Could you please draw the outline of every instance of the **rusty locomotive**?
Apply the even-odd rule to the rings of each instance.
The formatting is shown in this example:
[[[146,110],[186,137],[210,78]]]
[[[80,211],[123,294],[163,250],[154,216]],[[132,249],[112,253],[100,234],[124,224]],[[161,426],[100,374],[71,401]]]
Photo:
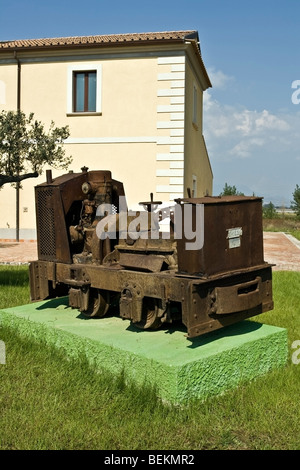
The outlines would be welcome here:
[[[69,173],[53,179],[51,171],[47,171],[47,181],[35,187],[38,250],[38,259],[29,264],[31,300],[38,301],[63,296],[69,296],[69,305],[88,317],[102,317],[110,312],[116,313],[140,329],[155,329],[165,324],[178,322],[186,327],[188,337],[193,338],[272,309],[272,266],[263,260],[262,198],[241,196],[186,198],[178,199],[171,210],[161,209],[159,205],[154,219],[153,213],[159,201],[150,200],[142,203],[141,211],[131,214],[127,207],[123,184],[113,179],[110,171],[89,171],[84,167],[81,173]],[[168,216],[169,232],[159,231],[159,223],[163,213]],[[136,231],[128,230],[134,221]],[[184,229],[188,221],[191,226],[188,231]],[[201,217],[201,227],[197,229],[197,222]],[[194,240],[198,230],[198,243]]]

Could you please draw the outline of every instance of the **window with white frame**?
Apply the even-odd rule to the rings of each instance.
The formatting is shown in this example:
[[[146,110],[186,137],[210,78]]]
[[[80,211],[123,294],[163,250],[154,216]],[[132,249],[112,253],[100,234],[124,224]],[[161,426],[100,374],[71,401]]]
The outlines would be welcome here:
[[[96,101],[97,79],[97,75],[96,71],[82,71],[78,72],[73,72],[73,112],[96,112]]]
[[[67,113],[68,115],[101,113],[101,89],[102,69],[101,65],[96,65],[93,63],[89,63],[85,64],[74,64],[68,67],[67,100]]]

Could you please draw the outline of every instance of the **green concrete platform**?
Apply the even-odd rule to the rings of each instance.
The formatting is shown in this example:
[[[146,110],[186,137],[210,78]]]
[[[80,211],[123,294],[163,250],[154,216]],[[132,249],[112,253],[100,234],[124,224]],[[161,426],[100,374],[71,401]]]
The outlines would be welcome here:
[[[165,329],[154,331],[139,330],[133,327],[128,320],[110,316],[100,319],[86,319],[76,310],[69,308],[67,297],[7,309],[0,311],[0,324],[16,329],[19,335],[45,341],[63,349],[66,355],[79,358],[84,356],[92,363],[114,374],[124,373],[127,382],[131,381],[137,385],[148,385],[155,388],[158,396],[169,402],[182,403],[194,398],[203,399],[220,393],[286,364],[288,354],[287,333],[285,329],[249,321],[244,321],[193,340],[188,340],[185,336],[185,330]]]

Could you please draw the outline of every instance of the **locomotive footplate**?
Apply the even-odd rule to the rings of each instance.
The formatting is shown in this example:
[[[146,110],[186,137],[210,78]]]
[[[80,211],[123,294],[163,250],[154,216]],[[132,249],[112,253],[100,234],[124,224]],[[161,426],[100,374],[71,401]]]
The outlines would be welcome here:
[[[69,305],[80,310],[86,316],[104,316],[111,307],[116,307],[121,318],[130,320],[135,326],[145,329],[154,329],[180,319],[187,329],[187,337],[192,338],[267,311],[273,309],[272,292],[272,277],[271,266],[266,263],[261,266],[204,278],[167,271],[155,273],[128,271],[117,266],[113,267],[56,263],[44,261],[35,261],[30,264],[31,300],[37,301],[65,294],[69,296]]]

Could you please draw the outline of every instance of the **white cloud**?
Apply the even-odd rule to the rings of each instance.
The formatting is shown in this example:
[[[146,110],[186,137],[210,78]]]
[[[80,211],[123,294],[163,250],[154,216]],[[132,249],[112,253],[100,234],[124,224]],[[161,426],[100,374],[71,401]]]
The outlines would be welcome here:
[[[234,113],[234,118],[236,123],[235,128],[238,131],[242,131],[240,132],[244,135],[250,135],[253,129],[253,118],[250,111],[246,110],[245,110],[241,113]]]
[[[226,88],[227,84],[230,82],[234,81],[234,77],[227,75],[223,72],[220,70],[215,70],[215,68],[208,68],[207,71],[211,81],[212,85],[215,89],[221,89]]]
[[[223,147],[223,155],[245,158],[251,157],[251,150],[257,147],[265,145],[269,142],[275,143],[282,137],[286,139],[288,134],[293,131],[294,124],[291,125],[291,120],[284,116],[276,115],[267,110],[260,111],[226,105],[214,100],[211,93],[206,92],[204,96],[204,119],[204,134],[208,143],[213,142],[215,147],[217,143]]]
[[[252,192],[276,203],[284,201],[289,206],[292,190],[296,184],[300,184],[299,178],[300,172],[300,159],[299,155],[300,141],[300,112],[295,106],[293,110],[273,112],[267,109],[258,110],[254,109],[249,109],[244,106],[223,104],[220,98],[216,101],[213,90],[204,92],[203,109],[203,132],[212,166],[214,177],[214,194],[218,194],[227,182],[234,185],[246,194],[252,194]],[[218,72],[219,86],[225,86],[230,82]],[[223,97],[226,99],[226,89]]]
[[[213,194],[217,195],[221,192],[226,182],[237,187],[237,189],[249,195],[254,194],[264,197],[265,202],[271,201],[276,204],[289,206],[295,186],[300,183],[300,158],[299,154],[300,144],[300,106],[288,107],[284,110],[271,110],[264,107],[257,109],[241,104],[223,104],[233,95],[235,100],[238,94],[232,93],[236,78],[228,76],[219,70],[211,69],[209,72],[213,86],[212,90],[208,90],[204,93],[203,108],[203,132],[214,175]]]
[[[290,127],[288,123],[283,119],[274,115],[269,113],[267,110],[263,110],[260,114],[256,113],[258,115],[257,116],[255,120],[255,126],[258,131],[261,129],[267,129],[283,131],[289,130]]]
[[[236,156],[242,158],[246,158],[251,157],[251,153],[255,146],[256,147],[261,147],[265,144],[265,140],[261,138],[249,138],[251,139],[243,140],[241,141],[232,148],[229,152],[231,155]]]

